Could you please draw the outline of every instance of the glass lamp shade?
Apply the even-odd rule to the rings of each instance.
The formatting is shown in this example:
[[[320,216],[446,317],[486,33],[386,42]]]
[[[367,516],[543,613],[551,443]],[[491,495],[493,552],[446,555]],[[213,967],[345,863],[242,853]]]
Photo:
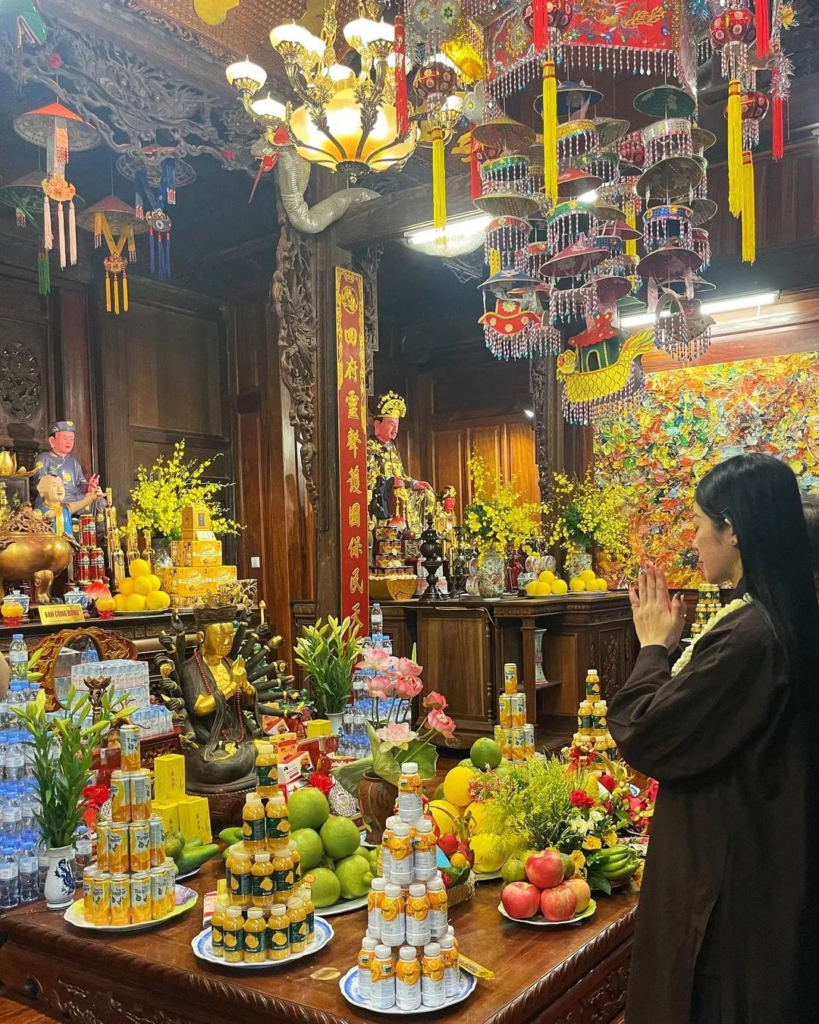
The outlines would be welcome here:
[[[373,129],[365,135],[362,129],[361,106],[357,100],[353,89],[343,89],[334,95],[324,108],[329,130],[329,136],[317,128],[307,107],[303,106],[296,109],[291,116],[290,125],[300,155],[327,168],[355,175],[368,170],[378,172],[402,165],[415,149],[418,130],[413,125],[407,138],[402,141],[398,139],[395,106],[380,106]]]
[[[297,24],[286,24],[275,27],[270,33],[270,42],[274,49],[283,52],[288,50],[295,46],[300,46],[317,61],[321,59],[325,49],[325,45],[321,39],[315,36],[302,26]]]
[[[254,93],[263,87],[267,79],[265,69],[247,59],[233,63],[227,67],[225,72],[228,83],[240,89],[246,89]]]
[[[255,100],[250,104],[250,108],[254,115],[264,120],[273,120],[284,121],[286,118],[286,106],[269,95]]]
[[[364,18],[360,18],[347,23],[342,30],[346,42],[359,52],[377,44],[387,45],[391,47],[394,43],[395,33],[394,26],[382,20],[378,22]]]

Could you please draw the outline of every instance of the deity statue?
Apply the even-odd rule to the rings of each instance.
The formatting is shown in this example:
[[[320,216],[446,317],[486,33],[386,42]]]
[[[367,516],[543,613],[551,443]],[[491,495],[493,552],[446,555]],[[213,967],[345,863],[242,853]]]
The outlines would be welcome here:
[[[75,441],[75,426],[73,421],[59,421],[51,424],[49,440],[50,451],[40,453],[35,464],[34,486],[38,486],[41,478],[48,475],[57,477],[63,483],[65,494],[61,501],[70,507],[77,503],[82,503],[79,507],[92,507],[94,512],[101,511],[105,504],[105,498],[99,486],[99,476],[94,474],[87,480],[79,461],[72,453]],[[47,507],[45,499],[38,489],[38,497],[34,507],[44,512]],[[89,502],[84,501],[89,495],[93,499]]]
[[[199,608],[194,613],[198,643],[188,657],[185,625],[174,615],[172,636],[164,632],[159,639],[167,653],[157,656],[157,666],[161,675],[160,692],[182,734],[181,740],[186,759],[187,786],[191,791],[204,793],[247,788],[255,783],[256,742],[263,738],[260,715],[266,713],[287,714],[286,706],[305,707],[305,694],[290,689],[293,676],[285,676],[286,664],[274,658],[274,652],[283,641],[280,636],[270,637],[269,626],[248,630],[247,609],[232,607]]]
[[[80,500],[68,501],[65,484],[60,477],[46,473],[39,476],[37,486],[38,502],[41,506],[44,517],[53,521],[54,532],[58,534],[66,534],[69,539],[73,539],[73,531],[72,518],[73,514],[90,506],[97,500],[96,493],[92,491],[85,494]]]
[[[396,520],[403,520],[411,533],[417,538],[424,528],[426,515],[435,512],[435,496],[429,483],[407,477],[404,471],[402,459],[395,442],[399,427],[399,419],[406,415],[406,404],[403,398],[391,391],[380,398],[373,424],[373,432],[367,443],[367,483],[371,525],[397,525]]]
[[[456,498],[456,488],[451,485],[446,485],[437,497],[436,511],[433,520],[433,526],[441,540],[444,561],[451,564],[453,549],[455,545],[455,529],[458,524],[455,512]]]

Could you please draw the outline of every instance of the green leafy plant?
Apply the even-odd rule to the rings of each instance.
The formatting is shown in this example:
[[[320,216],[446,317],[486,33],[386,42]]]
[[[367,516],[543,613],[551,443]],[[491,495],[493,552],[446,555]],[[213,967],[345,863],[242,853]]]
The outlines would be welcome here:
[[[30,736],[33,753],[34,775],[41,807],[34,814],[49,848],[54,849],[70,845],[81,822],[86,807],[83,792],[88,783],[95,755],[109,726],[131,714],[136,707],[126,705],[127,695],[118,698],[108,691],[103,694],[99,721],[85,728],[83,723],[91,711],[89,695],[78,695],[73,687],[69,690],[65,706],[65,717],[48,719],[45,712],[45,690],[39,690],[36,700],[21,708],[13,709]]]
[[[295,661],[307,674],[318,709],[323,714],[340,714],[349,699],[352,682],[352,672],[363,648],[363,641],[359,638],[360,626],[346,617],[341,623],[330,615],[324,624],[320,618],[315,625],[304,627],[295,645]]]

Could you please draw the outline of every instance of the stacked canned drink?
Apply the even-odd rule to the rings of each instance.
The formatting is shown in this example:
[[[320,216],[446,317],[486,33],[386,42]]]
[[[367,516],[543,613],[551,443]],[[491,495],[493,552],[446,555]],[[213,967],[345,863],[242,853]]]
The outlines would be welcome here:
[[[163,819],[151,812],[151,782],[149,769],[141,769],[139,730],[138,726],[126,725],[120,729],[121,753],[121,769],[111,774],[111,819],[97,823],[98,842],[96,863],[85,868],[82,876],[85,920],[96,925],[122,926],[149,922],[167,917],[175,907],[175,867],[172,860],[166,857]]]
[[[356,984],[361,1003],[375,1011],[397,1008],[406,1013],[423,1007],[443,1008],[460,993],[462,985],[457,941],[448,920],[448,897],[437,863],[436,837],[430,819],[423,816],[421,780],[416,764],[405,762],[399,782],[398,814],[388,819],[384,833],[379,877],[373,880],[368,900],[368,927],[359,953]]]
[[[527,722],[527,705],[526,694],[518,691],[517,666],[513,663],[504,664],[504,691],[499,698],[499,709],[498,724],[495,728],[494,737],[502,752],[503,757],[510,761],[524,762],[535,757],[535,732],[534,725]]]

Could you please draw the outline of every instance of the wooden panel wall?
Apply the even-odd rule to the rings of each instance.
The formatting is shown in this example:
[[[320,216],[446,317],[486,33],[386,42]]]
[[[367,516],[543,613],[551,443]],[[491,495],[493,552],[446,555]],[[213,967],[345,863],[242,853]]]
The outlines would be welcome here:
[[[246,529],[242,535],[239,558],[240,576],[259,579],[259,593],[265,598],[273,628],[284,637],[283,656],[289,658],[294,632],[291,602],[315,600],[315,522],[302,476],[294,428],[290,422],[290,397],[281,379],[275,315],[268,308],[266,296],[262,295],[232,305],[230,319],[232,408],[235,425],[236,480],[238,513]],[[258,568],[251,565],[254,558],[259,560]]]

